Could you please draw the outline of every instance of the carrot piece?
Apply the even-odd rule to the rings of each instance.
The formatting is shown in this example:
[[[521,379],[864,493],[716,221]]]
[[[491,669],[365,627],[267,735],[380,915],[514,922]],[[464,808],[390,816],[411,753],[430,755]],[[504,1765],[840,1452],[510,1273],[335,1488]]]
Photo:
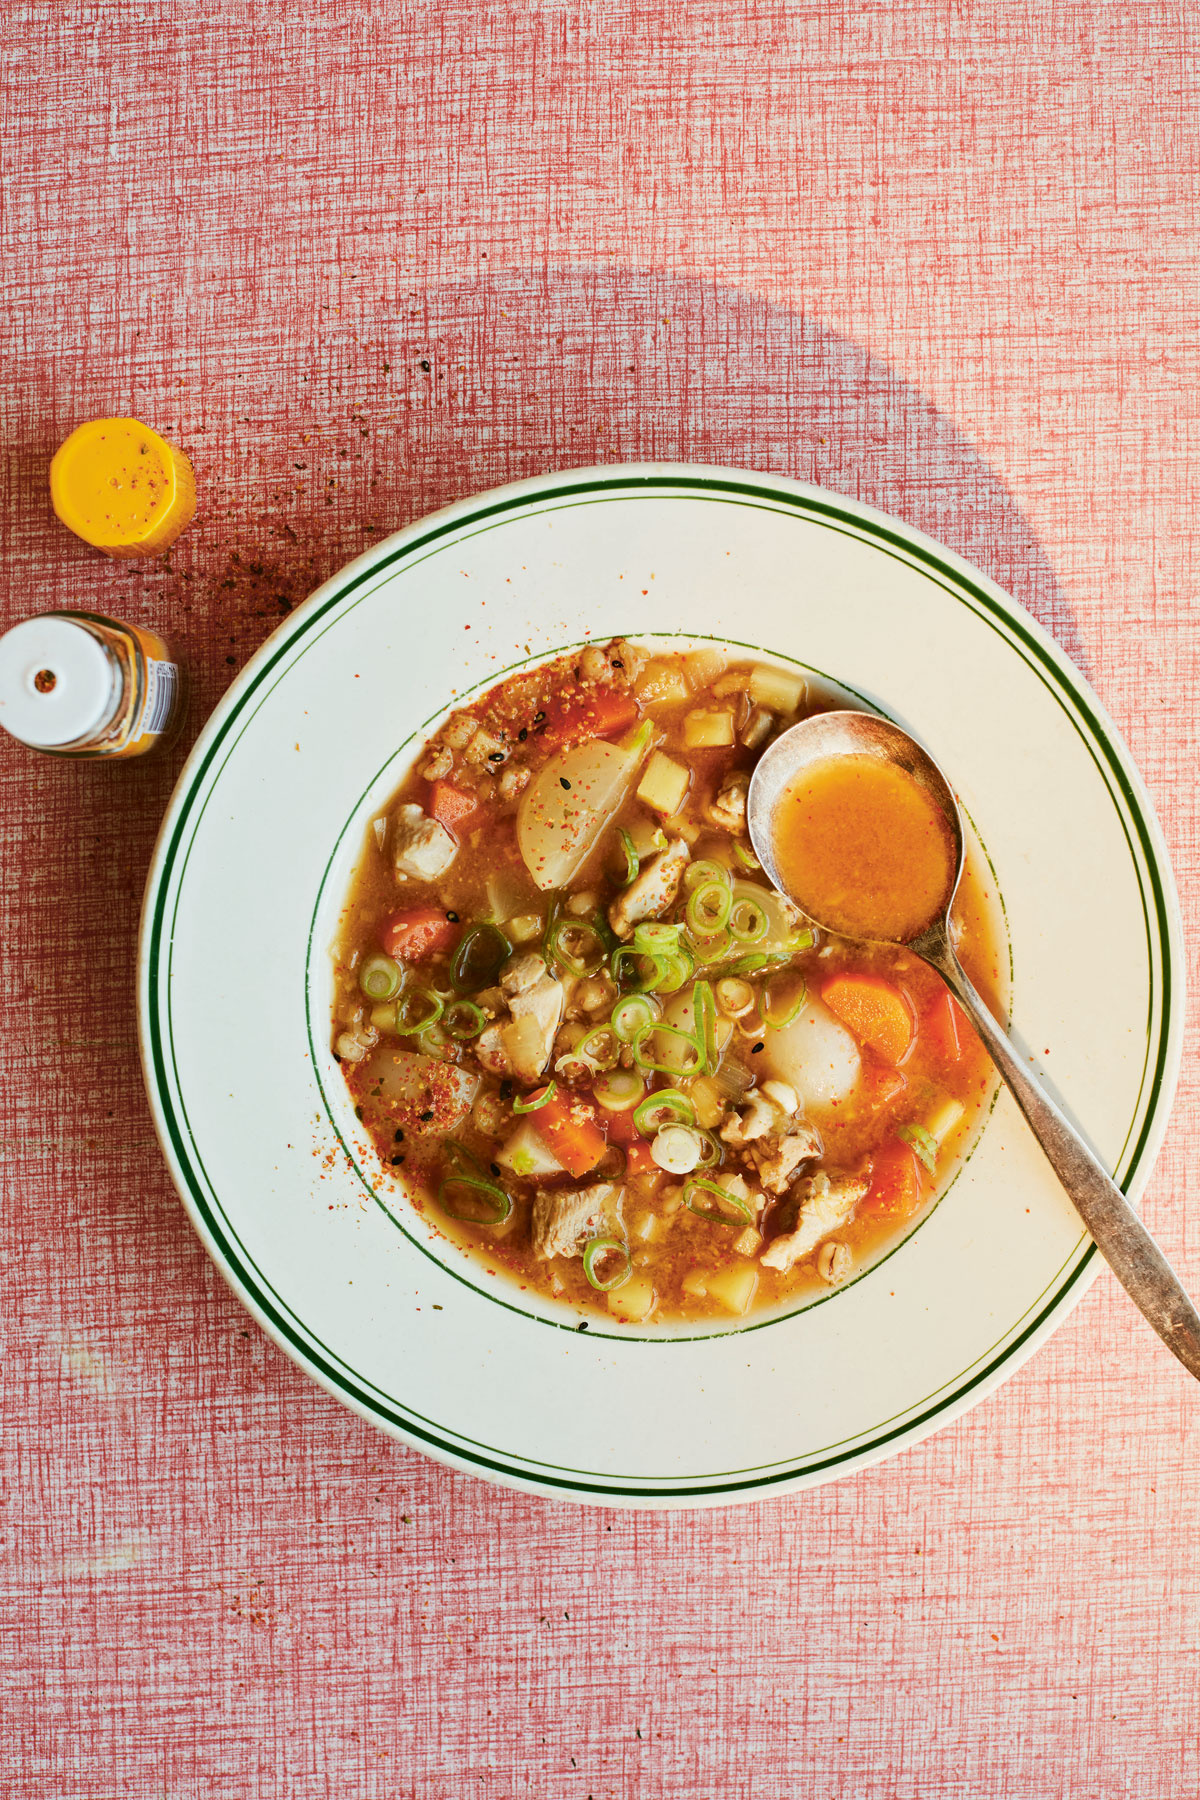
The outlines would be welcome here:
[[[824,1003],[861,1041],[872,1048],[889,1063],[899,1064],[911,1048],[915,1035],[915,1023],[911,1007],[903,992],[876,975],[844,973],[832,977],[822,985],[821,994]]]
[[[625,1147],[644,1141],[634,1122],[632,1108],[611,1113],[604,1113],[602,1120],[609,1142]]]
[[[885,1145],[874,1157],[870,1189],[859,1206],[859,1211],[906,1219],[916,1210],[921,1198],[921,1178],[915,1153],[904,1142],[894,1141]]]
[[[650,1142],[640,1138],[629,1146],[626,1152],[626,1172],[630,1175],[661,1174],[662,1172],[654,1160]]]
[[[393,915],[386,921],[381,934],[381,944],[386,954],[397,960],[416,962],[426,960],[452,948],[461,934],[461,926],[448,918],[444,910],[433,907],[420,907]]]
[[[624,732],[638,720],[639,710],[633,696],[624,690],[603,688],[593,693],[568,700],[560,707],[552,710],[542,734],[544,742],[556,748],[566,748],[597,738],[607,738]]]
[[[588,1173],[606,1153],[607,1143],[590,1105],[585,1101],[560,1089],[552,1098],[529,1114],[529,1121],[546,1146],[571,1175],[578,1177]]]
[[[969,1025],[957,1002],[948,991],[939,993],[921,1017],[921,1033],[928,1049],[948,1065],[955,1065],[960,1061],[967,1046]]]
[[[428,814],[454,835],[461,836],[483,809],[477,795],[459,789],[447,780],[438,778],[430,784],[427,806]]]

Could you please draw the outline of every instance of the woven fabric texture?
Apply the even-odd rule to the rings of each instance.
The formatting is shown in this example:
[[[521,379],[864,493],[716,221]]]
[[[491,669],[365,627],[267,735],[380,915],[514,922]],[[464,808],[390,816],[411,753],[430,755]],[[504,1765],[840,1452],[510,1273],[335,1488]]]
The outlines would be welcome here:
[[[136,1054],[132,971],[139,900],[154,835],[184,751],[235,670],[291,606],[369,541],[443,503],[516,476],[595,461],[672,457],[789,472],[887,507],[975,559],[1045,622],[1089,676],[1142,766],[1171,848],[1192,943],[1200,923],[1197,764],[1200,335],[1197,331],[1198,11],[1166,0],[941,5],[919,0],[532,3],[179,0],[173,7],[15,0],[0,15],[1,622],[71,604],[163,626],[192,681],[186,734],[167,757],[115,768],[57,763],[0,742],[3,1334],[0,1793],[30,1800],[511,1800],[949,1800],[1180,1800],[1200,1788],[1200,1406],[1195,1385],[1157,1344],[1106,1273],[1047,1347],[994,1398],[916,1449],[831,1488],[728,1512],[638,1516],[531,1500],[450,1473],[343,1413],[262,1336],[207,1262],[168,1180],[150,1125]],[[80,419],[129,411],[187,447],[202,495],[196,522],[167,557],[119,565],[72,540],[49,512],[47,460]],[[1178,1105],[1144,1210],[1179,1269],[1200,1289],[1200,1093],[1191,1020]]]

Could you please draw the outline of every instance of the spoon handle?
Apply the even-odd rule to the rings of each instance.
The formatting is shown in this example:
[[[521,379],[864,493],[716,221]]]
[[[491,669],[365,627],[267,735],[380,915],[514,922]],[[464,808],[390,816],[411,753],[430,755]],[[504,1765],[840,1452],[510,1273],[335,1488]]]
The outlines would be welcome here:
[[[940,973],[969,1014],[983,1042],[1096,1245],[1149,1323],[1176,1357],[1196,1377],[1200,1380],[1200,1315],[1157,1244],[1108,1174],[1023,1062],[959,964],[947,937],[939,933],[937,940],[920,945],[920,953]]]

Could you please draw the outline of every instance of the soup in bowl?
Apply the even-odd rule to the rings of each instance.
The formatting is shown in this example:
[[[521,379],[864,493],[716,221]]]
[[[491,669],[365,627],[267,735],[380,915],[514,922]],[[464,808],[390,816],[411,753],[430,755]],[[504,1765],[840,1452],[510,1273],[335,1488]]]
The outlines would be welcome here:
[[[820,932],[768,882],[746,835],[746,793],[757,760],[797,720],[840,704],[812,688],[803,673],[715,645],[677,653],[622,639],[581,649],[508,677],[449,716],[423,746],[391,801],[372,821],[337,928],[332,1041],[356,1114],[400,1196],[468,1254],[539,1296],[629,1325],[730,1321],[844,1284],[929,1208],[957,1165],[994,1085],[987,1056],[940,979],[907,951]],[[977,986],[994,998],[1000,985],[1000,939],[986,869],[969,854],[952,921],[959,954]],[[820,796],[806,796],[804,853],[811,868],[833,815]],[[879,872],[895,885],[897,844],[878,844]],[[864,887],[873,879],[867,834],[857,849]],[[847,930],[855,927],[855,893],[841,896]]]

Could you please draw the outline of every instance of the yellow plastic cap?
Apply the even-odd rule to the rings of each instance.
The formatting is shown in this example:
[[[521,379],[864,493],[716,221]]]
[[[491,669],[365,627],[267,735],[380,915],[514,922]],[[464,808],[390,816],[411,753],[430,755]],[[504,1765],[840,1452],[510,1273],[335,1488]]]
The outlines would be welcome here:
[[[173,543],[193,517],[196,502],[194,473],[187,458],[153,430],[132,418],[94,419],[78,427],[61,446],[49,466],[52,504],[59,519],[83,540],[115,557],[135,557],[159,553]]]

